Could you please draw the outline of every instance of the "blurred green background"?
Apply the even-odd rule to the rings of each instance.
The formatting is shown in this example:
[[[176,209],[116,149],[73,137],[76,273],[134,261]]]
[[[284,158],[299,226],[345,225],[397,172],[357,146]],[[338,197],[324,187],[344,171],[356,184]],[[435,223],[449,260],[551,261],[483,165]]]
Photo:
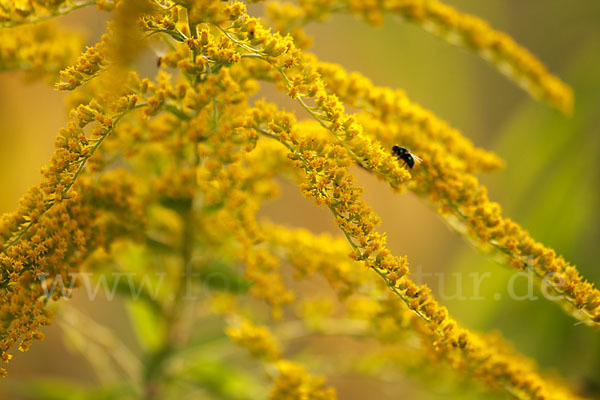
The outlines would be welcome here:
[[[537,239],[574,263],[585,277],[599,285],[600,190],[600,3],[596,0],[561,1],[551,0],[453,0],[446,3],[486,19],[494,28],[507,32],[541,59],[551,71],[573,86],[575,93],[575,113],[568,118],[533,100],[477,56],[439,41],[417,27],[388,16],[383,27],[373,28],[350,16],[336,16],[325,24],[312,24],[307,31],[315,37],[313,50],[323,61],[336,62],[369,76],[375,84],[405,89],[410,98],[436,113],[480,146],[495,151],[508,163],[504,170],[480,178],[487,185],[491,198],[502,204],[505,214],[520,223]],[[394,196],[383,183],[357,170],[359,181],[366,188],[364,198],[384,220],[380,230],[387,232],[391,249],[397,254],[407,254],[412,268],[431,273],[444,273],[442,281],[448,294],[455,286],[453,273],[491,272],[491,279],[484,280],[480,292],[487,300],[476,301],[444,300],[452,315],[470,329],[500,331],[519,351],[538,360],[541,366],[556,371],[571,384],[591,396],[600,397],[600,333],[577,324],[554,304],[542,299],[535,301],[515,301],[508,298],[506,288],[512,272],[486,259],[445,226],[444,222],[413,194]],[[22,192],[39,181],[39,169],[51,156],[55,134],[65,121],[64,96],[43,83],[25,84],[18,73],[0,74],[0,178],[2,182],[0,212],[13,210]],[[62,377],[93,383],[92,373],[81,358],[66,351],[60,339],[57,325],[46,329],[48,339],[34,345],[26,355],[18,354],[12,362],[8,381],[25,377]],[[295,188],[285,186],[279,199],[268,205],[262,214],[282,223],[337,233],[329,213],[302,199]],[[79,302],[94,318],[114,328],[126,341],[132,339],[123,309],[107,303],[86,304],[76,297],[73,302]],[[92,44],[104,29],[105,15],[88,8],[60,20],[86,34]],[[364,381],[363,391],[357,389],[359,382],[333,378],[341,399],[373,398],[379,389]],[[416,381],[386,389],[390,395],[404,394],[408,398],[441,398]],[[289,109],[298,110],[292,102],[267,90],[268,94]],[[440,288],[439,276],[424,278],[436,293]],[[471,287],[465,277],[462,294],[469,296]],[[516,293],[526,293],[523,281]]]

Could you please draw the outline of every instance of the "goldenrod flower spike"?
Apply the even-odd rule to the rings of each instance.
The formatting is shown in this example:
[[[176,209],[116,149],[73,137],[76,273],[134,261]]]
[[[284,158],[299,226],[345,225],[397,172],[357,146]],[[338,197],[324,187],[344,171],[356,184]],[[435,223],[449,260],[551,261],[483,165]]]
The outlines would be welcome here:
[[[464,170],[463,166],[435,143],[419,140],[413,128],[408,128],[400,122],[393,124],[383,122],[376,116],[369,114],[360,114],[359,120],[367,132],[388,146],[398,143],[405,143],[425,160],[420,166],[412,171],[414,184],[410,184],[410,189],[430,202],[435,209],[462,235],[478,244],[483,251],[498,256],[509,266],[518,270],[531,268],[550,292],[554,294],[554,300],[575,318],[589,325],[600,327],[600,291],[582,277],[574,266],[570,264],[552,250],[535,241],[522,227],[513,221],[502,216],[500,205],[489,200],[486,188],[480,185],[476,177]]]
[[[398,143],[404,143],[416,152],[425,161],[412,171],[414,183],[409,186],[412,191],[429,201],[438,213],[442,215],[458,233],[475,242],[484,251],[500,257],[507,265],[518,270],[531,268],[540,281],[553,295],[553,299],[575,318],[589,325],[600,327],[600,291],[581,276],[575,267],[567,262],[552,250],[535,241],[521,226],[509,219],[502,216],[500,205],[489,200],[486,188],[480,185],[477,177],[465,171],[462,164],[447,154],[444,149],[435,143],[419,140],[414,128],[408,128],[401,123],[392,124],[383,122],[375,116],[368,114],[361,114],[358,119],[367,132],[388,146]]]
[[[262,230],[266,237],[266,241],[274,248],[273,252],[277,254],[282,253],[280,249],[284,249],[285,259],[295,267],[298,278],[305,278],[317,274],[322,275],[333,289],[337,290],[339,297],[344,299],[356,293],[363,284],[366,277],[366,271],[355,261],[348,256],[348,241],[339,237],[335,239],[327,234],[315,235],[305,229],[287,229],[281,226],[270,224],[261,224]]]
[[[300,2],[299,6],[285,5],[270,5],[267,10],[277,29],[284,33],[291,33],[303,49],[310,44],[310,40],[301,28],[310,21],[320,21],[337,12],[348,12],[364,16],[367,22],[374,25],[379,25],[383,23],[385,13],[393,13],[412,23],[416,24],[432,34],[452,44],[470,49],[475,52],[536,99],[545,102],[566,114],[571,114],[573,106],[573,90],[558,78],[549,73],[544,65],[526,49],[520,46],[507,34],[494,30],[483,20],[473,15],[462,13],[437,0],[397,0],[375,1],[351,0],[312,0]]]
[[[364,114],[358,115],[357,119],[365,129],[366,133],[372,135],[389,148],[396,143],[404,143],[426,160],[419,169],[414,170],[416,184],[411,186],[417,193],[427,197],[443,215],[454,215],[466,229],[458,229],[460,233],[469,232],[483,244],[493,244],[492,249],[498,249],[507,259],[507,263],[520,269],[527,265],[527,257],[531,256],[534,270],[542,279],[548,274],[553,274],[552,280],[548,281],[551,289],[564,296],[560,303],[566,305],[568,311],[578,319],[592,325],[598,325],[600,320],[600,292],[581,277],[575,269],[552,251],[537,243],[514,222],[502,219],[499,205],[490,203],[484,188],[480,187],[476,178],[467,172],[479,169],[486,170],[501,166],[501,161],[494,155],[473,147],[470,142],[431,113],[410,102],[402,92],[374,87],[368,80],[357,73],[348,74],[339,66],[317,62],[318,71],[323,74],[328,91],[336,95],[343,101],[368,111],[368,115]],[[259,68],[256,76],[270,76]],[[501,232],[514,231],[510,235]],[[425,141],[422,134],[429,136]]]
[[[56,85],[56,89],[61,90],[73,90],[92,79],[102,72],[107,66],[109,57],[107,55],[108,51],[108,47],[107,43],[109,39],[108,34],[104,34],[100,42],[92,47],[88,47],[85,52],[80,55],[75,64],[60,71],[60,80]]]
[[[21,200],[16,212],[4,214],[0,221],[0,313],[5,330],[0,333],[0,351],[5,353],[16,344],[23,351],[27,350],[32,339],[41,338],[40,327],[47,324],[51,315],[45,308],[49,298],[44,294],[49,285],[56,284],[55,278],[59,276],[68,287],[71,278],[68,273],[77,270],[90,251],[118,238],[118,233],[131,234],[125,222],[141,218],[131,180],[121,174],[106,174],[99,182],[104,185],[98,190],[88,181],[80,182],[82,172],[90,159],[95,156],[106,138],[125,115],[145,104],[137,104],[138,96],[130,94],[115,99],[104,106],[95,101],[72,110],[68,124],[58,134],[55,145],[56,149],[48,165],[42,171],[42,182],[28,190]],[[97,229],[103,224],[112,224],[114,220],[102,216],[103,209],[127,214],[119,218],[124,224],[109,237],[104,236],[103,229]],[[106,208],[96,204],[91,208],[86,201],[94,202],[93,196],[109,196],[111,200]],[[122,203],[113,201],[118,198],[128,198],[118,190],[131,196]],[[51,298],[56,299],[61,295],[57,290]],[[52,277],[43,283],[42,277],[46,275]]]
[[[0,243],[3,252],[16,243],[38,219],[55,204],[71,197],[70,190],[85,166],[87,161],[91,158],[120,119],[128,112],[136,107],[137,97],[132,95],[120,98],[113,106],[117,114],[113,116],[107,114],[98,103],[92,103],[86,106],[81,105],[70,113],[71,118],[67,127],[62,129],[56,139],[56,150],[48,166],[42,170],[44,181],[40,184],[30,189],[21,199],[18,210],[11,214],[3,214],[0,229]],[[94,125],[90,137],[86,137],[82,129],[88,125]]]
[[[141,23],[144,25],[145,30],[149,30],[147,25],[142,22],[153,17],[154,8],[145,0],[129,0],[118,4],[115,13],[115,19],[108,24],[108,32],[102,36],[100,42],[86,49],[78,58],[75,64],[66,68],[60,72],[60,80],[55,84],[57,90],[72,90],[86,83],[111,67],[114,74],[121,73],[121,79],[126,79],[127,75],[123,70],[130,67],[131,62],[142,49],[144,44],[142,32],[131,28]],[[168,21],[168,17],[163,17]]]
[[[245,319],[241,319],[237,316],[230,316],[230,324],[226,331],[229,337],[237,344],[248,349],[252,357],[265,362],[270,376],[273,381],[273,385],[269,393],[269,400],[309,399],[314,400],[337,400],[336,390],[331,387],[327,387],[323,378],[310,375],[300,364],[281,358],[280,346],[266,326],[256,325]]]
[[[534,240],[520,225],[508,218],[502,216],[500,204],[488,200],[486,187],[480,186],[476,178],[447,167],[443,161],[433,160],[414,180],[420,184],[414,188],[417,193],[429,199],[438,210],[448,221],[453,228],[470,238],[485,252],[489,252],[497,256],[508,265],[518,270],[526,270],[531,269],[548,291],[553,294],[553,299],[575,318],[588,325],[600,328],[600,292],[593,284],[582,277],[576,268],[553,250]]]
[[[0,333],[0,352],[4,364],[12,357],[9,350],[16,345],[20,351],[27,351],[32,341],[43,338],[42,327],[49,323],[53,315],[46,307],[48,302],[69,294],[56,289],[53,294],[48,294],[52,287],[70,287],[72,272],[77,272],[88,254],[95,249],[105,247],[120,237],[129,237],[144,228],[136,191],[136,184],[133,178],[121,170],[106,174],[98,183],[82,177],[74,187],[80,194],[71,196],[54,205],[36,219],[36,224],[32,225],[20,236],[20,240],[5,248],[0,255],[0,320],[4,328]],[[2,222],[2,231],[10,228],[10,216],[4,215]],[[41,213],[45,206],[41,199],[36,199],[40,203],[37,212]],[[0,366],[0,375],[6,375],[6,370]],[[33,197],[23,200],[34,201]]]
[[[96,5],[98,9],[110,11],[114,8],[115,4],[118,0],[56,0],[52,1],[42,0],[0,0],[0,28],[9,27],[25,24],[34,23],[65,15],[80,8],[86,7],[92,5]]]

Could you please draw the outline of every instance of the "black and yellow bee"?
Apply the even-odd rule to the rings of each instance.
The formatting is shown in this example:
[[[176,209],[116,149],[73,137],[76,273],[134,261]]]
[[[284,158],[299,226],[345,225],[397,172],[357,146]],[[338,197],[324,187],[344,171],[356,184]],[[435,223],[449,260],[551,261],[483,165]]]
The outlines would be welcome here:
[[[396,145],[395,144],[392,148],[393,155],[397,156],[399,160],[403,161],[408,167],[412,169],[415,164],[422,162],[422,159],[410,152],[407,148]]]

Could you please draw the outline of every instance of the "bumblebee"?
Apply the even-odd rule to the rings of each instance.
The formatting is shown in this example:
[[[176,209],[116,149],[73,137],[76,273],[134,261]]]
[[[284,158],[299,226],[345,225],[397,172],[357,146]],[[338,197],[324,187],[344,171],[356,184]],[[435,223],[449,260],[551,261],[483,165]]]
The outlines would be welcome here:
[[[422,159],[415,155],[410,152],[407,148],[396,145],[392,146],[392,153],[400,160],[404,162],[408,167],[412,169],[415,164],[422,162]]]

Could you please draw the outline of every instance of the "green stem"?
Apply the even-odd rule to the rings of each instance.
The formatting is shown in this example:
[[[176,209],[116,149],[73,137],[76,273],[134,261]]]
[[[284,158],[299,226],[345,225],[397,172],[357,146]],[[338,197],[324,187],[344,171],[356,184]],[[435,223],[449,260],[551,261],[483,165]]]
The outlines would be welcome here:
[[[181,260],[180,277],[177,283],[174,294],[174,298],[170,305],[163,314],[165,321],[166,331],[163,342],[160,348],[149,355],[144,374],[145,398],[151,400],[162,398],[160,383],[161,379],[164,375],[166,363],[169,359],[177,350],[175,344],[178,340],[177,335],[178,335],[177,326],[179,322],[183,307],[181,303],[186,287],[188,275],[187,270],[192,258],[194,234],[193,233],[194,228],[193,217],[192,202],[190,202],[189,207],[180,212],[180,217],[183,228],[182,227],[181,247],[179,251],[179,255]]]

